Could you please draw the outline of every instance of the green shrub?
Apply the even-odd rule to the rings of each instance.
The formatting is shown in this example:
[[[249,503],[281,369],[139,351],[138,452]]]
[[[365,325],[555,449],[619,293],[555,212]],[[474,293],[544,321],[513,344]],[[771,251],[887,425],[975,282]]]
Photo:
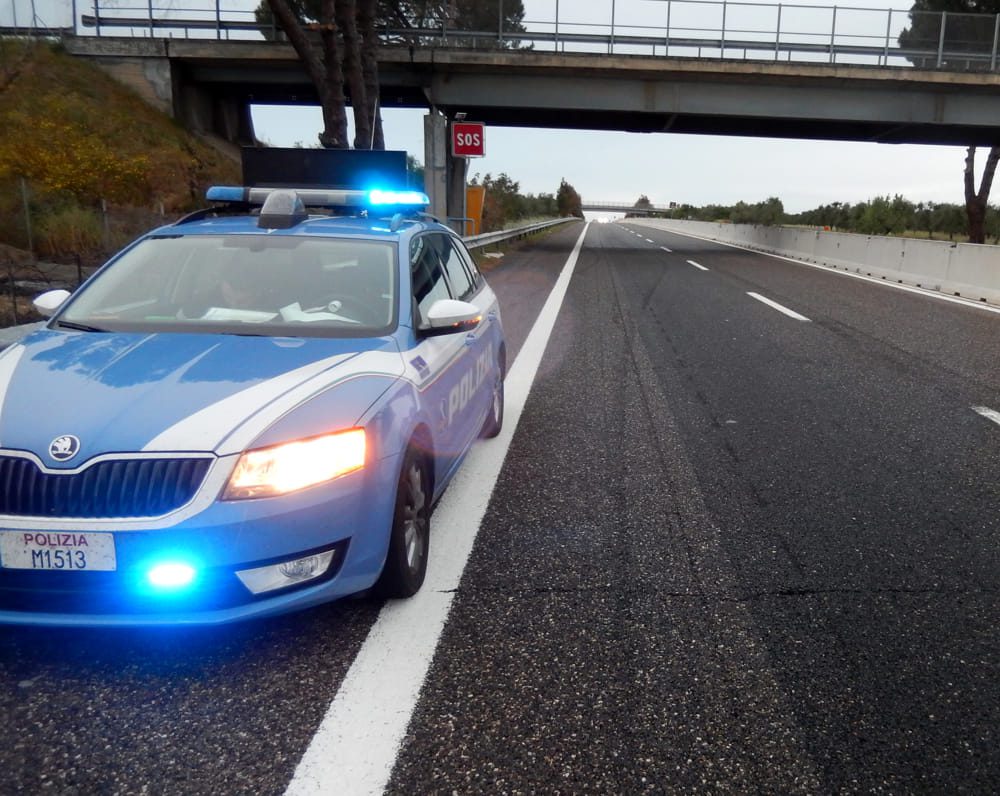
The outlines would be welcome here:
[[[87,255],[99,252],[103,246],[103,230],[101,216],[96,210],[72,204],[51,210],[39,218],[36,239],[39,256],[63,258],[70,257],[76,254]]]

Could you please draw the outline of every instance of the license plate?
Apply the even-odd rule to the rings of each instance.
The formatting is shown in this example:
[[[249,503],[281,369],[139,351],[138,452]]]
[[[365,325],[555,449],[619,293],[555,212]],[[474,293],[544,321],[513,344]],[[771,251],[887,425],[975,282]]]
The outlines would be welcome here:
[[[114,535],[110,533],[43,532],[38,531],[0,531],[0,567],[10,569],[75,571],[116,571]]]

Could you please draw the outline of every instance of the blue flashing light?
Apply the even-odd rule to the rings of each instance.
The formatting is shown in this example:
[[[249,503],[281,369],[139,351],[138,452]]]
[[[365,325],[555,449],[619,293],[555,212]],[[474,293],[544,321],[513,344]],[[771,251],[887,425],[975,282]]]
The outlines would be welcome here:
[[[228,201],[241,202],[247,200],[246,191],[245,187],[235,186],[210,186],[205,194],[208,201]]]
[[[155,589],[163,591],[170,591],[185,588],[193,582],[196,572],[191,565],[179,562],[164,562],[154,566],[147,572],[147,582]]]
[[[409,206],[426,206],[430,204],[430,200],[426,194],[418,191],[389,191],[376,189],[368,192],[368,203],[373,206],[392,206],[396,207]]]

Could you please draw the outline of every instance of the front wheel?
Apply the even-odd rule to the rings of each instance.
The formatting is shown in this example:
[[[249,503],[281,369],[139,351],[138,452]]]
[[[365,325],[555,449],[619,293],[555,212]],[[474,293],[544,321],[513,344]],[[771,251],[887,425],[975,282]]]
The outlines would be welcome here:
[[[388,553],[376,588],[383,597],[404,598],[412,596],[420,589],[425,577],[429,552],[430,508],[429,481],[425,461],[411,449],[405,456],[398,485]]]

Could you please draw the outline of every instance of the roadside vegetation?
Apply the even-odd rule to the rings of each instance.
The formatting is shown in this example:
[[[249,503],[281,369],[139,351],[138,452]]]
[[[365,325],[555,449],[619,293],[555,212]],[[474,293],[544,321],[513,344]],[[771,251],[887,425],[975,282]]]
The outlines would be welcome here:
[[[82,257],[88,264],[101,259],[150,226],[151,216],[172,217],[203,204],[205,188],[213,182],[238,179],[239,164],[189,133],[98,68],[63,53],[57,45],[13,39],[0,40],[0,242],[52,259]]]
[[[239,164],[209,144],[192,135],[96,67],[68,55],[49,42],[0,37],[0,281],[7,283],[0,292],[0,326],[33,319],[25,293],[34,291],[54,271],[37,267],[37,260],[70,264],[70,282],[144,231],[203,204],[205,188],[212,183],[238,180]],[[19,295],[16,313],[11,299]]]
[[[741,201],[731,206],[711,204],[700,207],[682,204],[667,212],[655,214],[660,217],[740,224],[779,225],[816,227],[833,231],[886,236],[899,236],[965,242],[969,240],[966,207],[958,204],[925,202],[914,203],[899,195],[886,195],[855,203],[835,202],[799,213],[785,213],[781,199],[772,197],[764,201],[750,204]],[[984,223],[985,243],[1000,244],[1000,207],[987,206]],[[641,204],[642,196],[635,207],[649,206]]]
[[[516,225],[529,223],[533,220],[569,216],[583,217],[581,196],[564,178],[555,194],[521,194],[519,182],[512,180],[505,172],[495,176],[489,173],[482,177],[477,173],[470,181],[470,185],[486,187],[483,214],[483,232],[500,230]]]

